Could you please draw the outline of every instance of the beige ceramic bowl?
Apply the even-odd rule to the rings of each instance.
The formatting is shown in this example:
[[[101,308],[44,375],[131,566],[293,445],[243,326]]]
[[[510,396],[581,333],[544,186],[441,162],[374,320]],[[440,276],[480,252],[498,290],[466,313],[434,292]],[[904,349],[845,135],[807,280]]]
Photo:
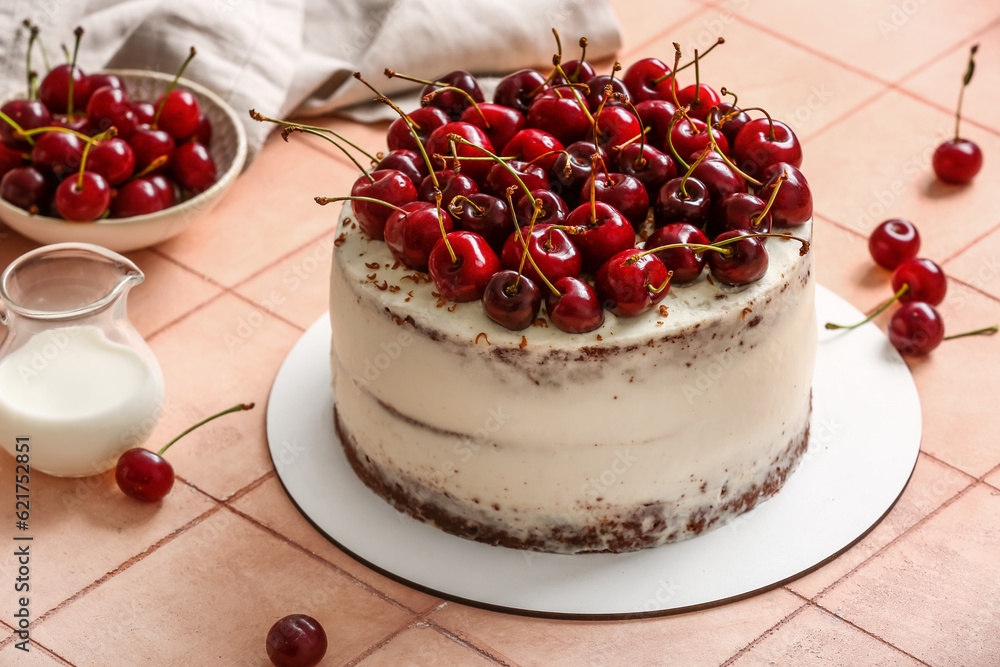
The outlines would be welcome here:
[[[216,94],[196,83],[181,78],[177,86],[196,94],[203,112],[212,123],[212,137],[209,151],[217,166],[218,181],[206,191],[176,206],[146,215],[81,223],[33,215],[0,199],[0,220],[21,234],[40,243],[81,242],[96,244],[118,252],[125,252],[157,244],[179,234],[198,218],[206,214],[221,198],[241,171],[247,154],[247,142],[244,128],[234,110]],[[154,102],[168,87],[174,75],[142,70],[110,70],[122,78],[132,99]]]

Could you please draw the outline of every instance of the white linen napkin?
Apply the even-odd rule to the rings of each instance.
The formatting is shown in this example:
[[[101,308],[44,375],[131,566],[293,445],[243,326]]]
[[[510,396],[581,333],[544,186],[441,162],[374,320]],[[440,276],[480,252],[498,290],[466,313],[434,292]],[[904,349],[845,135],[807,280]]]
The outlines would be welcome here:
[[[373,95],[350,75],[358,69],[386,94],[394,95],[415,85],[400,79],[387,79],[381,74],[386,67],[429,79],[459,68],[478,74],[502,74],[524,67],[550,68],[555,46],[551,28],[561,32],[566,60],[579,57],[578,37],[588,37],[588,59],[612,55],[620,46],[620,32],[607,0],[357,0],[32,0],[6,0],[0,4],[0,94],[4,99],[24,88],[27,31],[20,25],[25,18],[39,25],[52,65],[63,62],[60,43],[72,48],[72,29],[81,24],[85,30],[78,61],[86,73],[106,68],[133,68],[175,72],[193,44],[198,52],[184,76],[210,87],[242,115],[251,107],[269,116],[320,115],[372,99]],[[252,157],[273,128],[245,117]],[[360,119],[377,117],[384,108],[377,104],[378,112],[351,114]],[[37,50],[32,67],[45,74]]]

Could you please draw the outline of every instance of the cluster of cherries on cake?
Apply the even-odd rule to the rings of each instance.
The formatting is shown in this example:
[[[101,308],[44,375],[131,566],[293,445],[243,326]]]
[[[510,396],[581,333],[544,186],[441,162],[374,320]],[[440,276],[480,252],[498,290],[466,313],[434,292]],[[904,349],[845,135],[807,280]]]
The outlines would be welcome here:
[[[212,134],[212,125],[201,109],[197,98],[191,92],[176,88],[177,80],[195,52],[194,48],[168,89],[154,104],[130,99],[124,81],[114,73],[85,74],[75,63],[82,30],[76,29],[76,44],[71,61],[50,69],[37,86],[37,75],[31,68],[31,55],[39,30],[28,23],[31,33],[28,49],[27,96],[6,102],[0,109],[0,198],[33,214],[47,215],[75,222],[88,222],[104,217],[123,218],[152,213],[170,207],[209,188],[216,180],[216,166],[208,150]]]
[[[650,310],[667,295],[670,285],[694,282],[708,265],[713,280],[732,286],[751,284],[767,273],[768,257],[764,242],[773,227],[795,228],[812,217],[812,196],[801,171],[802,149],[791,128],[765,114],[756,119],[711,87],[700,82],[698,52],[694,58],[695,82],[685,87],[676,82],[681,50],[676,46],[673,68],[655,58],[640,59],[623,72],[618,62],[609,75],[597,75],[585,57],[581,58],[563,64],[558,53],[549,76],[528,68],[506,76],[498,83],[492,102],[486,102],[475,77],[461,70],[427,82],[386,70],[386,75],[424,82],[422,106],[406,115],[358,74],[354,75],[401,115],[387,131],[388,151],[354,183],[351,197],[316,198],[321,203],[351,199],[355,221],[371,238],[385,241],[394,257],[409,268],[429,272],[442,299],[460,302],[482,299],[487,316],[511,330],[524,329],[536,321],[543,299],[551,322],[570,334],[591,331],[603,325],[605,309],[624,318]],[[645,226],[652,209],[653,233]],[[251,112],[259,120],[272,120]]]

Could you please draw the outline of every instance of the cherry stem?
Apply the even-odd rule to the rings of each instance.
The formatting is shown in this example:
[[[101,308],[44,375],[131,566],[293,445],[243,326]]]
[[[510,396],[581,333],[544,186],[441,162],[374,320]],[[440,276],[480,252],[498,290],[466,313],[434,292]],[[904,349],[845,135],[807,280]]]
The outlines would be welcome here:
[[[643,256],[671,249],[682,248],[688,248],[697,252],[714,251],[719,253],[727,257],[731,255],[732,251],[728,248],[722,246],[722,241],[719,245],[711,244],[681,243],[668,244],[649,249],[646,249],[641,252],[631,256],[625,260],[621,266],[635,265]]]
[[[840,325],[829,322],[825,323],[825,328],[829,330],[846,329],[853,329],[862,325],[870,321],[883,312],[893,303],[897,301],[904,293],[908,291],[909,287],[909,283],[904,283],[896,293],[892,297],[861,321],[851,325]]]
[[[544,283],[556,296],[561,297],[562,293],[557,290],[547,278],[538,266],[534,258],[530,253],[528,247],[528,240],[521,232],[520,226],[518,222],[516,210],[512,200],[512,193],[516,190],[515,186],[510,186],[506,191],[506,196],[514,224],[515,230],[518,240],[521,244],[523,251],[521,262],[521,267],[526,259],[530,263]],[[535,200],[536,206],[533,212],[532,219],[529,228],[529,238],[531,233],[540,208],[540,200]]]
[[[380,199],[362,196],[340,196],[338,197],[314,197],[314,201],[318,204],[322,206],[332,203],[342,201],[359,201],[378,204],[395,210],[407,215],[405,210],[395,205]]]
[[[653,293],[658,294],[662,292],[667,289],[670,284],[673,274],[673,270],[668,270],[668,275],[662,285],[658,288],[654,287],[648,283],[646,287],[648,291]]]
[[[323,132],[312,129],[307,126],[289,124],[284,127],[281,133],[282,138],[286,141],[288,140],[288,135],[293,132],[299,132],[313,135],[322,138],[335,146],[345,154],[350,160],[364,175],[368,179],[370,183],[374,183],[375,179],[369,171],[365,169],[351,153],[334,139]]]
[[[398,73],[390,68],[384,68],[384,75],[388,78],[398,78],[416,83],[438,87],[448,87],[449,84],[439,81],[432,81]]]
[[[263,122],[269,122],[284,126],[295,126],[330,134],[363,154],[373,162],[377,164],[378,160],[364,149],[338,133],[331,129],[318,126],[309,125],[282,120],[265,116],[257,112],[253,109],[249,109],[249,113],[252,119]]]
[[[252,402],[247,404],[239,404],[215,414],[205,419],[190,427],[178,435],[161,448],[157,453],[160,457],[165,453],[167,449],[183,437],[196,429],[217,418],[230,413],[252,409],[256,405]]]
[[[675,75],[679,72],[695,64],[697,59],[689,62],[682,66],[678,67],[676,65],[674,70],[658,78],[653,80],[652,84],[657,85],[668,78]],[[725,39],[720,36],[715,43],[708,48],[705,52],[700,55],[701,59],[706,56],[717,46],[725,43]]]
[[[490,151],[469,141],[457,134],[448,134],[449,141],[463,144],[475,148],[490,158],[496,163],[502,165],[513,177],[526,195],[531,196],[530,190],[525,184],[518,173],[505,161],[497,155]],[[540,200],[535,199],[534,204],[536,211],[541,208]],[[518,226],[515,221],[515,230],[519,230]],[[474,158],[462,158],[465,159],[476,159]],[[511,210],[514,208],[512,203]]]
[[[686,189],[686,185],[687,181],[691,176],[696,167],[706,158],[709,152],[708,150],[704,150],[690,166],[682,178],[681,182],[681,186],[680,190],[685,200],[689,197],[689,195]]]
[[[29,138],[34,135],[50,132],[62,132],[72,134],[87,143],[92,143],[98,139],[98,137],[91,137],[73,129],[59,126],[44,126],[27,130],[18,130],[17,135]]]
[[[68,49],[65,44],[61,44],[61,49],[64,55],[65,64],[69,64],[71,60],[71,55]]]
[[[439,226],[440,231],[446,247],[450,256],[453,266],[458,266],[458,258],[453,249],[447,237],[447,233],[444,226],[442,211],[442,202],[443,196],[440,190],[434,189],[434,195]]]
[[[582,52],[575,69],[573,74],[574,78],[579,77],[580,70],[583,65],[585,61],[586,54],[586,50],[588,45],[588,41],[586,37],[580,37],[579,44],[582,50]]]
[[[44,65],[47,73],[51,68],[45,47],[43,42],[40,39],[36,41],[41,51]],[[25,19],[22,23],[29,31],[34,31],[37,36],[39,28],[32,23],[29,19]],[[31,47],[29,42],[29,52]],[[30,73],[30,66],[29,68],[28,67]]]
[[[734,97],[731,111],[737,111],[738,95],[724,86],[720,88],[720,95],[724,97],[728,95]]]
[[[754,111],[759,111],[764,114],[767,118],[769,123],[770,130],[769,135],[769,141],[775,141],[776,139],[774,131],[774,122],[772,118],[768,112],[764,109],[760,107],[750,107],[742,110],[743,112]]]
[[[959,141],[960,137],[959,130],[964,93],[965,89],[970,82],[974,73],[975,65],[974,58],[979,46],[977,42],[970,49],[969,58],[966,71],[963,80],[962,86],[960,90],[956,113],[955,136],[955,142]]]
[[[706,128],[709,138],[711,149],[715,151],[721,158],[735,173],[748,182],[758,187],[762,187],[763,183],[751,176],[747,174],[736,166],[725,154],[718,146],[713,134],[711,123],[707,123]]]
[[[196,50],[194,46],[191,46],[189,54],[182,64],[179,70],[163,95],[157,108],[151,126],[153,130],[157,129],[158,120],[166,101],[176,86],[180,78],[191,60],[196,54]]]
[[[0,119],[7,123],[14,128],[16,134],[24,137],[30,145],[34,145],[34,141],[31,137],[20,125],[4,112],[0,110]]]
[[[81,162],[78,175],[77,191],[83,191],[83,178],[86,161],[89,152],[94,142],[87,142],[84,147],[81,157]]]
[[[1000,331],[1000,326],[996,325],[992,325],[992,326],[976,330],[948,336],[944,336],[943,340],[950,340],[964,337],[980,335],[993,335]]]
[[[677,72],[679,63],[682,56],[679,43],[673,42],[674,49],[675,49],[673,70],[668,76],[675,77]],[[676,108],[681,108],[677,95],[676,78],[673,77],[670,87],[673,100]],[[665,75],[659,79],[654,80],[654,84],[658,84],[660,80],[665,79],[668,75]]]
[[[590,222],[592,227],[597,225],[596,210],[596,186],[598,162],[602,159],[599,152],[595,152],[591,157],[590,196]]]
[[[773,189],[764,209],[758,214],[751,216],[750,221],[752,229],[756,230],[759,225],[759,221],[763,219],[769,212],[772,207],[782,183],[788,180],[787,173],[782,172]]]
[[[493,129],[480,108],[479,105],[469,92],[463,89],[453,86],[444,86],[429,93],[422,98],[422,102],[430,102],[438,95],[444,92],[455,92],[465,97],[476,110],[486,127],[486,129]]]
[[[592,124],[597,124],[586,103],[577,90],[577,86],[571,84],[569,87],[575,99],[583,111],[585,115]],[[558,56],[553,58],[553,63],[557,72],[558,71],[569,83],[569,78],[561,67]]]
[[[160,155],[153,160],[143,169],[134,175],[129,180],[129,182],[142,178],[158,169],[164,165],[165,165],[169,158],[167,155]]]
[[[678,162],[684,169],[688,169],[690,165],[681,157],[672,140],[672,129],[681,117],[680,112],[675,112],[671,119],[669,126],[668,125],[667,140],[668,146],[671,152]]]
[[[636,118],[641,129],[638,135],[620,145],[619,149],[623,149],[628,145],[638,139],[640,143],[639,151],[633,164],[634,168],[638,170],[643,168],[647,162],[644,157],[645,139],[646,130],[640,115],[635,106],[628,96],[617,92],[614,99],[625,104]]]
[[[26,62],[27,90],[27,96],[29,100],[35,99],[36,95],[34,84],[35,77],[31,67],[31,59],[33,47],[40,30],[25,19],[24,24],[29,30],[29,37],[27,49]]]
[[[694,103],[700,103],[700,77],[699,54],[698,49],[694,49],[694,62],[695,66],[696,88],[695,95],[692,101]]]
[[[74,102],[73,98],[74,88],[74,73],[76,69],[76,64],[80,42],[85,30],[79,25],[74,31],[75,41],[72,59],[70,64],[68,90],[67,115],[68,122],[72,122],[73,118],[73,110]]]
[[[456,201],[460,200],[466,202],[475,211],[477,216],[483,215],[485,210],[470,199],[464,195],[455,195],[449,205],[449,212],[457,218],[460,215],[456,215],[452,209],[455,208],[460,210],[462,204],[460,203],[456,205]]]

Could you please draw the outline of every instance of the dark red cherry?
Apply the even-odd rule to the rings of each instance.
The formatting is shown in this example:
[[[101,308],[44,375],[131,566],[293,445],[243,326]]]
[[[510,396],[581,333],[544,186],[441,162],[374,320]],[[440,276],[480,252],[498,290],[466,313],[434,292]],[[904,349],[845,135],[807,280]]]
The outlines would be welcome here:
[[[939,179],[947,183],[956,184],[966,184],[972,181],[981,168],[983,161],[981,149],[972,141],[965,139],[951,139],[939,145],[933,154],[932,165],[935,173]]]
[[[292,614],[277,621],[269,630],[266,640],[266,651],[269,659],[275,667],[314,667],[318,665],[327,652],[328,646],[327,636],[322,626],[316,619],[304,614]]]
[[[595,71],[593,67],[589,62],[575,59],[567,61],[561,65],[570,82],[577,83],[584,83],[591,79],[595,76]],[[559,85],[567,83],[567,79],[557,72],[553,78],[553,85]]]
[[[710,159],[706,158],[694,167],[692,175],[704,184],[712,201],[717,201],[727,195],[738,193],[745,193],[747,189],[746,181],[732,170],[722,159]]]
[[[650,203],[648,193],[642,183],[635,178],[626,174],[599,174],[596,178],[594,184],[596,200],[606,202],[614,207],[627,218],[637,232],[646,221],[650,208]],[[590,179],[584,184],[579,195],[580,200],[590,199]]]
[[[602,326],[604,322],[604,312],[596,294],[590,286],[578,278],[569,276],[554,281],[554,285],[560,293],[558,295],[548,290],[545,297],[547,311],[549,318],[556,327],[566,333],[584,333],[592,331]]]
[[[478,103],[484,102],[485,98],[479,85],[475,78],[468,71],[456,70],[435,79],[433,81],[443,83],[447,86],[458,88],[465,91]],[[429,103],[429,105],[440,109],[446,113],[452,121],[457,121],[465,109],[471,104],[466,96],[454,91],[445,91],[434,96]],[[440,88],[439,86],[425,85],[421,92],[421,98]]]
[[[0,110],[18,124],[21,129],[26,131],[50,125],[52,121],[51,113],[40,101],[32,100],[17,99],[5,103]],[[5,121],[0,121],[0,141],[9,148],[25,152],[29,151],[33,148],[26,138],[17,136],[16,131],[12,125]]]
[[[519,277],[516,270],[501,270],[494,274],[488,282],[483,295],[483,307],[489,318],[508,329],[515,331],[523,330],[532,324],[539,314],[541,305],[541,291],[531,279],[523,275]]]
[[[191,135],[190,140],[199,142],[206,147],[210,147],[213,132],[211,122],[207,116],[202,111],[199,115],[198,121],[195,132]]]
[[[163,203],[163,208],[168,208],[180,201],[180,194],[178,186],[171,180],[167,177],[161,174],[153,174],[145,178],[157,189]]]
[[[376,166],[376,170],[389,169],[395,169],[405,174],[415,184],[420,184],[428,175],[426,164],[418,152],[406,149],[397,149],[386,154]]]
[[[570,204],[579,200],[578,194],[583,185],[589,178],[592,172],[592,157],[596,152],[602,158],[600,163],[607,164],[609,159],[605,150],[596,148],[594,143],[589,141],[581,141],[569,145],[563,151],[556,155],[549,172],[552,181],[551,188]],[[584,198],[589,202],[589,191]]]
[[[217,173],[216,164],[205,146],[196,142],[184,142],[177,147],[171,165],[171,172],[176,180],[187,190],[196,194],[203,192],[212,186],[217,181]]]
[[[128,141],[135,132],[138,126],[138,121],[124,90],[105,86],[92,92],[87,104],[87,115],[90,119],[91,129],[94,134],[104,132],[114,126],[118,130],[118,136]]]
[[[133,151],[129,144],[118,137],[99,141],[92,146],[88,154],[87,169],[103,176],[111,186],[118,186],[131,176],[134,170],[135,163]]]
[[[726,138],[731,146],[735,140],[735,138],[744,125],[751,120],[749,115],[728,103],[722,103],[711,109],[705,122],[711,122],[713,126],[721,122],[728,114],[733,113],[720,127],[721,132]]]
[[[623,74],[622,79],[631,96],[633,102],[637,104],[650,100],[672,100],[672,88],[676,88],[674,77],[668,76],[671,72],[670,66],[655,58],[645,58],[637,61],[627,68]],[[640,108],[640,113],[646,122],[645,116]]]
[[[44,175],[34,167],[28,166],[22,166],[9,170],[0,181],[0,197],[13,205],[33,214],[46,214],[49,209],[50,187]]]
[[[498,255],[502,252],[503,245],[513,229],[513,218],[506,200],[484,193],[474,193],[464,199],[454,200],[448,209],[455,220],[456,229],[472,232],[481,235]]]
[[[445,112],[435,107],[421,107],[406,115],[418,127],[414,128],[422,145],[426,143],[432,132],[449,122],[449,118]],[[389,150],[405,149],[419,152],[417,141],[411,132],[409,126],[403,118],[397,118],[388,128],[386,137]]]
[[[599,145],[613,152],[623,144],[637,138],[642,129],[637,119],[630,109],[624,106],[605,106],[600,115],[596,120]]]
[[[0,141],[0,178],[12,169],[28,164],[30,157],[27,153],[9,148]]]
[[[691,248],[670,248],[654,253],[664,264],[668,270],[673,272],[671,280],[671,284],[684,284],[694,281],[701,275],[707,260],[705,251],[698,251]],[[709,241],[705,234],[697,227],[688,223],[672,223],[656,229],[649,237],[645,244],[645,248],[650,249],[673,244],[696,244],[707,245]]]
[[[546,132],[557,139],[563,145],[586,139],[592,131],[591,120],[578,99],[568,89],[554,88],[535,97],[529,107],[527,118],[527,127]]]
[[[667,140],[673,116],[677,112],[674,103],[664,100],[654,100],[650,99],[637,104],[636,109],[642,121],[643,126],[649,128],[646,137],[646,141],[663,152],[669,152]]]
[[[141,171],[145,169],[155,161],[162,161],[157,171],[165,170],[169,167],[175,151],[175,141],[168,133],[162,130],[156,130],[149,128],[136,130],[129,141],[133,151],[136,170]]]
[[[61,127],[73,130],[82,134],[88,134],[90,129],[90,124],[89,119],[85,116],[81,110],[80,115],[74,114],[73,118],[63,115],[54,115],[52,119],[52,125],[56,127]]]
[[[534,211],[535,201],[541,201],[541,208],[535,219],[536,224],[564,224],[569,214],[569,209],[560,196],[549,190],[545,189],[533,189],[530,197],[524,196],[517,200],[515,204],[518,222],[522,227],[530,224]]]
[[[549,89],[545,76],[535,70],[529,69],[522,69],[506,76],[498,83],[494,93],[494,103],[514,109],[523,115],[526,115],[530,103],[535,95]]]
[[[170,491],[174,483],[175,475],[171,464],[157,453],[141,448],[132,448],[123,453],[118,460],[115,470],[115,478],[120,489],[128,496],[144,502],[156,502],[165,497]]]
[[[399,206],[417,199],[417,190],[411,181],[401,172],[394,170],[379,170],[371,173],[372,182],[364,174],[356,180],[351,191],[351,196],[361,196],[384,201],[394,205]],[[351,205],[356,219],[362,230],[375,240],[383,240],[386,220],[394,209],[374,203],[362,201],[352,201]]]
[[[904,356],[912,357],[926,355],[940,344],[944,337],[944,326],[942,318],[932,305],[917,301],[902,304],[900,308],[893,313],[887,328],[888,337],[893,346]]]
[[[475,106],[469,106],[461,114],[459,120],[479,127],[486,135],[493,147],[501,147],[507,144],[514,135],[525,127],[525,117],[516,110],[496,104],[488,103],[482,103]]]
[[[675,123],[670,131],[670,135],[674,148],[680,156],[692,155],[703,150],[709,146],[710,142],[706,124],[699,119],[680,119]],[[717,133],[713,131],[713,137],[723,153],[730,155],[730,148],[728,142],[723,134]]]
[[[32,162],[34,166],[44,173],[50,173],[59,178],[78,171],[80,166],[85,143],[75,135],[67,132],[51,131],[35,136],[35,145],[31,151]]]
[[[923,258],[914,258],[902,262],[894,271],[892,278],[892,286],[893,292],[899,291],[905,283],[909,288],[898,298],[902,302],[920,301],[934,306],[939,305],[944,299],[947,289],[947,280],[944,272],[934,261]]]
[[[549,172],[558,155],[557,151],[563,151],[564,144],[550,134],[541,130],[533,128],[527,128],[518,132],[502,150],[500,154],[505,157],[512,157],[527,162],[537,164]]]
[[[578,276],[582,268],[582,257],[564,230],[555,228],[551,225],[536,226],[528,237],[526,227],[519,233],[512,233],[504,245],[501,256],[503,268],[516,270],[520,267],[523,254],[522,237],[527,236],[527,246],[531,257],[549,282],[554,282],[563,276]],[[523,273],[537,283],[543,282],[531,262],[526,260],[524,264]]]
[[[478,182],[483,182],[493,164],[490,160],[469,160],[462,162],[460,158],[467,157],[483,158],[488,156],[477,146],[493,153],[493,146],[484,132],[473,124],[462,122],[451,122],[434,130],[428,139],[426,148],[436,169],[456,169],[452,153],[449,136],[454,134],[475,145],[471,146],[460,142],[455,142],[455,151],[461,165],[460,171]]]
[[[456,173],[450,169],[435,171],[438,187],[442,196],[442,205],[446,208],[450,206],[454,198],[458,196],[463,196],[467,197],[479,192],[479,186],[471,177],[464,173]],[[435,186],[434,182],[428,174],[419,185],[418,194],[420,199],[432,203],[436,203]]]
[[[48,108],[51,113],[66,113],[68,108],[69,94],[69,84],[71,73],[71,66],[67,64],[62,64],[51,69],[42,80],[38,90],[38,99]],[[82,112],[91,93],[89,79],[78,66],[72,68],[73,88],[73,103],[74,109]]]
[[[110,209],[112,218],[123,218],[154,213],[167,207],[161,192],[148,178],[139,178],[124,184],[111,199]]]
[[[764,184],[759,190],[758,195],[761,199],[768,200],[775,185],[783,173],[788,176],[787,180],[782,183],[771,209],[772,222],[774,227],[794,227],[803,224],[813,217],[813,200],[808,182],[799,169],[789,163],[779,162],[765,168],[760,176],[764,179]]]
[[[426,202],[411,202],[402,206],[403,212],[393,211],[386,221],[384,234],[386,243],[394,257],[410,268],[420,271],[427,271],[430,252],[442,237],[441,226],[448,232],[453,231],[454,227],[452,219],[448,212]]]
[[[908,220],[896,218],[884,221],[874,229],[869,238],[868,244],[870,253],[873,259],[878,265],[890,270],[897,268],[900,264],[917,256],[920,248],[920,235],[914,224]]]
[[[137,123],[140,127],[144,126],[151,127],[155,116],[155,108],[150,102],[134,102],[130,105]]]
[[[687,222],[699,227],[704,227],[710,210],[710,200],[706,186],[697,179],[690,176],[685,182],[683,178],[679,177],[670,180],[661,187],[653,204],[654,222],[657,227],[676,222]]]
[[[767,118],[759,118],[750,121],[740,130],[732,147],[731,155],[736,165],[744,172],[752,176],[760,174],[770,165],[780,162],[786,162],[798,168],[802,164],[802,152],[800,143],[791,128],[780,121],[773,121],[773,137],[772,133],[772,125]]]
[[[606,87],[610,84],[612,87],[612,94],[619,93],[628,97],[629,93],[621,79],[617,78],[612,79],[609,75],[597,75],[586,81],[589,90],[585,98],[589,108],[592,112],[596,111],[604,98]],[[613,106],[624,106],[623,103],[616,101],[612,95],[605,104],[606,109]]]
[[[584,268],[589,271],[595,271],[614,255],[635,246],[635,231],[627,219],[616,209],[607,203],[598,201],[591,205],[590,201],[581,204],[571,212],[564,223],[573,230],[570,232],[571,239],[582,255]]]
[[[54,203],[59,215],[67,220],[77,222],[86,222],[95,220],[108,210],[111,198],[111,188],[102,176],[85,170],[82,174],[82,187],[77,176],[68,176],[56,189]]]
[[[714,238],[726,231],[737,230],[743,230],[759,233],[768,233],[771,229],[771,216],[769,211],[765,213],[766,202],[754,195],[747,193],[732,193],[721,198],[711,205],[708,223],[704,230],[709,238]]]
[[[454,231],[447,234],[447,245],[444,238],[440,238],[432,250],[428,261],[430,274],[442,298],[457,302],[473,301],[481,298],[490,279],[501,267],[500,260],[482,237],[471,232],[461,231]],[[449,245],[456,256],[454,262],[448,249]]]
[[[648,192],[657,192],[664,183],[677,176],[677,168],[673,158],[648,144],[641,145],[637,142],[633,142],[620,150],[618,160],[619,172],[633,177],[640,181]]]
[[[117,74],[106,72],[98,72],[88,75],[88,84],[90,91],[95,91],[100,88],[107,86],[113,88],[117,88],[127,92],[127,87],[123,80]],[[77,96],[74,93],[74,98]]]
[[[643,255],[641,250],[634,248],[623,251],[612,257],[600,267],[597,273],[595,283],[596,292],[603,307],[621,317],[635,316],[647,310],[660,301],[667,295],[669,288],[669,277],[668,270],[660,259],[653,254]]]
[[[489,171],[483,185],[485,191],[499,198],[506,198],[507,189],[514,186],[515,190],[512,194],[512,201],[516,202],[526,193],[519,183],[524,183],[528,190],[547,189],[549,185],[548,176],[542,167],[517,160],[510,160],[503,164],[494,164]],[[511,173],[511,169],[517,174],[517,178]]]
[[[192,135],[197,128],[199,116],[201,111],[197,98],[189,91],[176,88],[165,97],[161,96],[156,103],[157,108],[162,104],[157,124],[157,128],[164,131],[175,139],[183,139]]]
[[[732,238],[739,240],[725,245],[726,253],[708,251],[708,263],[713,277],[726,284],[736,286],[752,283],[764,276],[768,267],[768,255],[762,238],[745,236],[744,229],[725,232],[714,239],[713,245]]]

